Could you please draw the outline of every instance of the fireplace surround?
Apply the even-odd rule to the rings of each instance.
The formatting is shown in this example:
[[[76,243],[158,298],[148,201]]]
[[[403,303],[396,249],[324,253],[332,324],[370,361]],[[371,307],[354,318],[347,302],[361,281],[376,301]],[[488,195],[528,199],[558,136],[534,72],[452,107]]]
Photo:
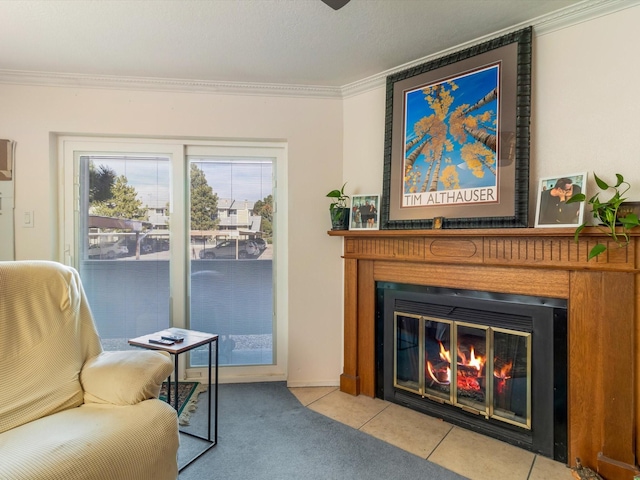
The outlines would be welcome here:
[[[330,231],[330,236],[344,237],[344,363],[340,383],[341,392],[376,397],[376,360],[375,349],[376,284],[382,282],[563,299],[567,301],[567,459],[572,466],[578,456],[583,464],[597,470],[606,480],[631,479],[637,473],[639,415],[637,374],[640,363],[640,353],[637,348],[640,320],[639,272],[640,244],[635,235],[627,248],[619,248],[595,229],[585,229],[578,243],[574,242],[573,229],[521,229]],[[589,262],[588,252],[597,241],[609,245],[606,253]]]

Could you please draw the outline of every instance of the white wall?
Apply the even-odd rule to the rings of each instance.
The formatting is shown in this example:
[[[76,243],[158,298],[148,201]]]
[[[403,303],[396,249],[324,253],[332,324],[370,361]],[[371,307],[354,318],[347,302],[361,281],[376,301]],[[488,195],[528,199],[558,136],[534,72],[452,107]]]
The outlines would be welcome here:
[[[25,211],[35,211],[35,228],[26,228],[16,225],[16,259],[57,259],[57,215],[58,187],[55,133],[102,135],[285,140],[288,144],[288,184],[289,224],[288,238],[289,252],[289,380],[291,384],[337,384],[342,365],[341,339],[342,331],[341,241],[326,234],[330,226],[327,192],[342,184],[342,101],[338,99],[321,99],[108,90],[81,88],[0,85],[0,129],[2,136],[16,141],[16,212],[18,217]]]
[[[385,92],[384,86],[341,100],[205,94],[0,85],[0,130],[2,137],[16,140],[16,212],[19,219],[23,211],[35,211],[35,228],[25,229],[16,224],[16,259],[57,259],[57,183],[54,133],[285,140],[289,146],[289,312],[289,385],[337,385],[342,368],[342,240],[325,234],[330,227],[325,193],[347,181],[346,193],[376,193],[382,190],[384,134]],[[534,34],[534,48],[531,177],[530,203],[534,204],[538,177],[592,170],[608,180],[620,172],[634,184],[630,199],[640,200],[640,177],[638,143],[640,120],[640,70],[635,49],[640,43],[640,5],[540,36]]]
[[[640,151],[637,146],[640,139],[640,66],[637,49],[640,44],[640,4],[628,9],[536,38],[534,45],[534,88],[533,97],[531,187],[537,185],[532,182],[539,177],[565,173],[588,171],[614,183],[616,173],[621,173],[633,186],[629,193],[632,200],[640,200]],[[596,187],[592,177],[587,187],[594,193]]]
[[[344,179],[347,183],[344,191],[349,194],[381,194],[382,190],[384,138],[385,132],[385,103],[386,87],[381,87],[344,100],[344,121],[345,125],[344,144]]]
[[[620,173],[634,185],[629,192],[629,200],[640,200],[640,94],[640,63],[637,59],[637,47],[640,43],[640,4],[631,8],[538,36],[534,28],[530,179],[530,225],[533,225],[538,181],[540,177],[588,171],[590,175],[595,171],[603,179],[615,182],[615,173]],[[353,193],[382,193],[384,115],[385,86],[344,100],[345,131],[344,178]],[[587,194],[595,191],[595,184],[590,177]]]

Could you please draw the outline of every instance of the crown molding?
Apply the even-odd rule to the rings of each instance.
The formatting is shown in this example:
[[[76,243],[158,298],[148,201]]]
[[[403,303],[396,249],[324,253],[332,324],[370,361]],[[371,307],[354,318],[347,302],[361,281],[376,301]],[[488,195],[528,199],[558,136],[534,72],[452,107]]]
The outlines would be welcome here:
[[[345,99],[386,85],[386,77],[409,68],[423,64],[435,59],[460,51],[489,40],[503,36],[529,26],[533,26],[533,33],[534,37],[543,35],[567,28],[577,24],[635,6],[640,4],[640,0],[586,0],[577,4],[552,13],[510,27],[439,52],[407,63],[356,82],[346,85],[342,87],[342,95]]]
[[[0,70],[0,84],[9,84],[42,86],[132,90],[176,92],[191,93],[214,93],[236,95],[248,95],[327,98],[342,98],[342,93],[341,87],[332,87],[303,85],[269,84],[206,81],[186,79],[178,79],[97,75],[7,70]]]
[[[205,81],[199,80],[117,76],[7,70],[0,70],[0,84],[7,84],[86,88],[132,90],[220,94],[323,98],[346,98],[385,86],[387,76],[418,65],[529,26],[533,27],[534,36],[541,36],[599,17],[639,5],[640,0],[586,0],[577,4],[471,41],[416,60],[341,87],[322,86]]]

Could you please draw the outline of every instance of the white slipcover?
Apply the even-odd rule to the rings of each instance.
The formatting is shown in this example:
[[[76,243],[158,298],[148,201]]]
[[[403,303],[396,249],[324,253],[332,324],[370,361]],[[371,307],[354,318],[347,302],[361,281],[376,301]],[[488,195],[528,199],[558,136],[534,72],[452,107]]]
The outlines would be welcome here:
[[[54,262],[31,261],[27,262],[0,262],[0,480],[112,480],[177,479],[178,422],[175,410],[157,398],[161,383],[174,370],[169,356],[160,352],[148,351],[103,352],[78,273],[73,269]]]

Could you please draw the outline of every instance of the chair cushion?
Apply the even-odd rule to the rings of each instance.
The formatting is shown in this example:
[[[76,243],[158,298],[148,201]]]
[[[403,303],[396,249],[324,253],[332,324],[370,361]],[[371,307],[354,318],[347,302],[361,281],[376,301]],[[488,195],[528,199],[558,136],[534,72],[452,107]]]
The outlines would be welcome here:
[[[174,480],[178,477],[176,456],[179,440],[176,411],[166,403],[159,400],[149,400],[130,406],[87,404],[39,419],[11,430],[0,435],[0,478],[15,480]]]
[[[84,402],[89,403],[105,403],[119,405],[131,405],[147,399],[158,397],[162,382],[173,372],[173,366],[168,353],[156,351],[129,351],[104,352],[87,362],[81,371],[80,380],[84,390]]]

